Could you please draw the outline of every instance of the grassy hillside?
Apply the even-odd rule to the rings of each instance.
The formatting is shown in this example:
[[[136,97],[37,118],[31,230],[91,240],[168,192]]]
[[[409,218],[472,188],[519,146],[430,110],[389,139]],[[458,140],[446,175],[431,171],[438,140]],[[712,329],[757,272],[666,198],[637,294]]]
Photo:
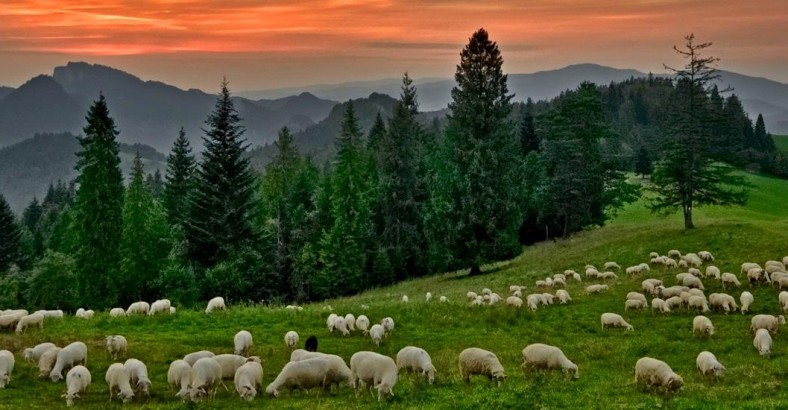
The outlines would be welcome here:
[[[773,135],[773,138],[778,149],[782,152],[786,154],[788,154],[788,136],[786,135]]]
[[[319,337],[321,351],[339,354],[347,360],[355,351],[372,350],[394,357],[400,348],[412,344],[428,350],[438,371],[434,387],[409,375],[401,375],[393,398],[383,405],[363,393],[357,400],[348,387],[329,394],[284,393],[277,399],[259,396],[253,403],[241,403],[228,381],[229,392],[220,389],[215,400],[196,408],[378,408],[650,408],[667,405],[674,408],[778,408],[788,402],[788,394],[782,384],[788,374],[788,338],[785,331],[775,334],[772,358],[761,358],[754,349],[748,327],[752,315],[709,313],[717,332],[710,339],[691,335],[693,313],[682,309],[666,316],[645,311],[623,312],[625,293],[639,289],[644,277],[662,278],[671,286],[680,270],[653,269],[649,274],[610,282],[610,292],[586,297],[581,289],[593,282],[569,283],[568,290],[574,299],[570,304],[549,306],[533,313],[504,306],[468,307],[464,293],[488,287],[506,297],[510,284],[527,284],[532,293],[534,281],[569,268],[579,270],[586,264],[600,265],[611,259],[624,266],[647,261],[648,252],[678,249],[683,252],[712,251],[721,270],[738,273],[741,262],[773,260],[788,255],[788,181],[753,175],[750,180],[757,185],[746,208],[698,208],[695,231],[684,231],[679,214],[664,218],[652,217],[641,203],[630,205],[608,226],[579,234],[570,239],[528,247],[517,259],[487,267],[490,274],[467,279],[462,272],[434,276],[304,308],[301,312],[249,306],[231,306],[228,312],[211,315],[182,309],[174,316],[110,319],[105,311],[89,322],[68,317],[22,335],[0,334],[0,347],[18,352],[36,343],[52,341],[60,346],[78,339],[89,344],[88,366],[93,375],[93,386],[77,405],[83,408],[121,407],[117,401],[109,405],[104,373],[110,362],[102,341],[107,334],[123,334],[130,341],[129,355],[147,362],[153,385],[150,408],[183,408],[165,382],[168,363],[192,351],[207,349],[219,353],[232,353],[232,335],[241,328],[251,331],[256,339],[253,353],[264,358],[264,386],[271,382],[290,356],[282,337],[287,330],[297,330],[303,340],[312,333]],[[0,408],[51,408],[52,403],[63,404],[64,384],[36,380],[36,371],[19,356],[11,385],[0,392]],[[332,305],[336,313],[366,314],[374,323],[389,315],[397,322],[394,332],[379,348],[360,334],[344,337],[326,332],[324,304]],[[685,380],[685,389],[671,398],[638,390],[634,382],[634,363],[644,355],[666,360]],[[520,349],[534,342],[558,345],[579,367],[580,379],[571,381],[559,373],[522,373]],[[465,385],[458,376],[457,354],[471,345],[491,350],[500,357],[509,378],[499,389],[480,377]],[[702,350],[711,350],[728,369],[720,382],[703,381],[695,368],[695,357]],[[780,313],[775,288],[754,288],[753,313]],[[635,327],[633,332],[600,329],[599,317],[602,312],[619,312]],[[721,291],[720,283],[705,279],[708,294]],[[434,300],[427,305],[423,294],[431,290]],[[410,303],[404,306],[399,300],[404,293],[410,296]],[[440,294],[449,297],[449,304],[437,303]],[[742,288],[730,292],[737,300]]]

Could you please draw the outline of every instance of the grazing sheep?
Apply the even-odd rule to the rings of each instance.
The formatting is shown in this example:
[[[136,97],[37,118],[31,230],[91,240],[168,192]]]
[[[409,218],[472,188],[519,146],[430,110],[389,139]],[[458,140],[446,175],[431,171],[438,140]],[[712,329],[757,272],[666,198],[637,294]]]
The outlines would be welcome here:
[[[94,315],[96,313],[92,310],[86,310],[82,308],[80,308],[75,312],[75,317],[82,319],[87,320],[91,319]]]
[[[603,269],[608,270],[617,269],[615,270],[621,269],[621,266],[615,262],[606,262],[604,265]]]
[[[330,367],[329,361],[326,358],[319,357],[287,363],[273,382],[266,387],[266,393],[275,397],[279,397],[279,389],[284,388],[289,390],[298,389],[306,391],[315,387],[324,387]]]
[[[332,333],[335,329],[335,321],[338,317],[338,315],[333,313],[331,313],[328,317],[326,321],[326,324],[329,332]]]
[[[650,252],[649,257],[652,258],[656,258],[660,256],[657,252]]]
[[[612,279],[616,279],[619,277],[614,272],[610,271],[606,271],[599,274],[598,279],[607,280]]]
[[[28,348],[24,349],[23,353],[24,361],[37,362],[44,353],[49,350],[57,346],[53,343],[45,342],[47,343],[41,343],[37,345],[32,348]]]
[[[692,253],[689,253],[685,255],[680,258],[685,261],[686,261],[688,265],[695,267],[700,267],[703,263],[700,257],[696,254]]]
[[[54,383],[62,379],[64,370],[72,367],[77,364],[86,365],[87,353],[87,348],[85,344],[81,342],[73,342],[62,349],[58,352],[55,364],[50,373],[50,378]]]
[[[574,270],[568,269],[563,272],[565,276],[574,276],[577,272]]]
[[[67,389],[66,393],[61,396],[66,399],[66,403],[69,407],[73,405],[75,399],[80,399],[80,393],[86,392],[91,382],[91,375],[88,369],[83,366],[79,365],[74,367],[67,373],[66,380],[66,385]]]
[[[369,325],[370,323],[369,318],[365,315],[359,315],[355,322],[355,325],[357,329],[362,331],[364,335],[368,334]]]
[[[285,334],[284,339],[284,341],[291,351],[295,350],[299,340],[299,335],[294,331],[289,331]],[[344,335],[346,332],[346,328],[343,332]]]
[[[625,311],[627,311],[631,309],[647,309],[649,305],[645,301],[637,299],[629,299],[625,301]]]
[[[497,293],[494,293],[490,295],[489,300],[489,304],[492,305],[499,303],[502,299]]]
[[[695,268],[689,268],[688,271],[688,273],[694,276],[701,276],[701,272],[699,269]]]
[[[253,338],[251,333],[245,330],[240,330],[234,337],[234,353],[237,355],[248,356],[250,350],[253,345]]]
[[[170,307],[169,310],[169,314],[171,315],[176,314],[176,308],[174,307]]]
[[[290,357],[290,361],[298,361],[303,359],[310,352],[306,350],[302,349],[297,349],[292,352],[291,353]]]
[[[120,335],[113,336],[106,336],[105,343],[109,354],[113,360],[117,360],[119,355],[125,357],[127,353],[127,348],[128,344],[126,338]]]
[[[191,371],[192,367],[186,361],[178,359],[171,363],[168,370],[167,377],[168,384],[174,389],[179,389],[175,396],[184,399],[189,393],[191,382]]]
[[[771,352],[771,347],[773,342],[768,330],[766,329],[758,329],[756,333],[753,341],[753,345],[761,356],[769,356]]]
[[[696,362],[696,366],[702,376],[706,377],[710,376],[718,379],[724,375],[725,368],[710,351],[702,351],[697,357]]]
[[[426,302],[430,302],[432,298],[432,293],[430,292],[426,292],[425,296],[425,300]]]
[[[16,334],[21,334],[30,326],[38,325],[39,328],[43,329],[44,316],[40,313],[33,313],[33,314],[22,316],[17,323],[16,330]]]
[[[346,336],[350,334],[347,324],[343,316],[338,316],[334,321],[334,329],[339,331],[343,336]]]
[[[120,398],[125,403],[129,403],[133,398],[135,396],[130,383],[131,377],[126,367],[120,363],[113,363],[108,369],[105,376],[105,380],[108,385],[110,394],[110,400],[112,400],[113,394]]]
[[[540,300],[541,295],[533,294],[527,296],[526,301],[527,304],[529,308],[532,312],[535,312],[538,308],[538,304],[539,306],[541,298]]]
[[[719,268],[715,266],[707,266],[705,272],[705,276],[707,277],[711,277],[715,279],[720,279],[721,272]]]
[[[554,302],[554,297],[552,294],[546,293],[542,293],[541,296],[542,304],[547,305],[552,305]]]
[[[664,313],[670,313],[671,309],[669,305],[662,299],[658,298],[653,298],[651,302],[652,312],[654,311],[658,311]]]
[[[475,292],[470,291],[466,293],[466,296],[469,302],[471,302],[475,300],[478,296]]]
[[[365,384],[370,392],[373,387],[378,391],[378,400],[380,401],[389,396],[394,396],[393,388],[397,382],[397,366],[392,358],[374,352],[362,351],[354,354],[350,359],[351,379],[351,383],[356,391],[357,398],[359,391]]]
[[[643,281],[642,282],[641,287],[644,293],[650,294],[653,295],[655,294],[655,288],[662,285],[664,283],[660,280],[651,278]]]
[[[506,299],[506,304],[510,306],[512,306],[518,308],[522,307],[523,303],[522,299],[516,296],[511,296]]]
[[[384,329],[387,334],[393,331],[395,324],[392,318],[391,317],[387,317],[383,319],[382,319],[380,323],[384,328]]]
[[[477,297],[471,304],[471,306],[478,306],[483,305],[484,300],[482,296],[477,296]],[[489,300],[489,296],[484,296],[487,297]]]
[[[483,288],[482,291],[482,295],[488,295],[492,294],[492,293],[491,289],[487,288]]]
[[[747,273],[747,277],[749,282],[751,286],[759,284],[766,282],[767,283],[771,283],[771,279],[762,268],[752,268]]]
[[[749,308],[752,303],[754,302],[754,298],[752,294],[748,291],[744,291],[740,296],[741,308],[741,313],[743,314],[749,312]]]
[[[132,358],[127,360],[124,364],[130,376],[130,382],[134,389],[137,395],[143,395],[150,398],[150,392],[151,382],[148,376],[147,366],[142,361]]]
[[[470,377],[474,375],[482,375],[486,376],[491,380],[497,381],[499,387],[506,377],[504,369],[496,355],[489,351],[478,348],[467,348],[460,353],[459,358],[459,371],[462,379],[466,382],[470,382]]]
[[[690,296],[688,303],[688,308],[694,308],[700,311],[705,313],[710,311],[706,298],[702,296]]]
[[[567,278],[566,274],[558,273],[553,275],[553,280],[560,279],[564,281],[565,282]],[[517,289],[522,291],[524,289]]]
[[[787,277],[788,277],[788,273],[784,272],[775,272],[770,275],[771,280],[773,284],[778,286],[779,287],[786,287],[785,282],[781,280]]]
[[[598,293],[609,290],[609,286],[604,284],[595,284],[587,287],[585,289],[587,295]]]
[[[39,369],[39,378],[41,379],[49,377],[50,373],[56,362],[58,353],[63,349],[58,347],[54,347],[44,352],[41,356],[38,363]]]
[[[572,277],[575,281],[579,282],[583,281],[582,280],[581,276],[577,273],[573,273]]]
[[[126,315],[126,311],[122,308],[114,308],[110,310],[109,315],[114,318],[117,317],[125,317]]]
[[[522,298],[522,291],[519,290],[514,292],[513,291],[512,296],[515,296],[519,298]]]
[[[236,391],[242,400],[247,401],[252,401],[256,396],[258,390],[262,388],[263,371],[262,364],[255,362],[247,362],[236,370],[234,377],[234,383]]]
[[[631,275],[636,275],[641,273],[641,269],[642,270],[640,265],[634,265],[636,266],[631,266],[626,268],[625,271],[626,274]]]
[[[765,262],[764,267],[773,266],[774,266],[784,271],[785,271],[786,266],[781,261],[775,260],[770,260]]]
[[[635,371],[635,375],[636,383],[643,384],[647,387],[661,387],[668,391],[674,392],[682,388],[684,383],[682,377],[674,372],[665,362],[655,359],[647,357],[643,357],[636,362]]]
[[[161,299],[163,300],[158,300],[153,303],[150,307],[149,312],[148,310],[148,315],[154,315],[158,313],[169,313],[171,305],[170,300],[166,299]]]
[[[336,355],[317,352],[307,352],[300,355],[293,360],[292,354],[291,357],[291,361],[298,361],[316,358],[323,358],[327,360],[329,364],[329,369],[326,374],[326,378],[324,382],[324,387],[329,388],[335,385],[338,387],[342,384],[347,384],[352,387],[351,378],[351,371],[342,358]]]
[[[401,300],[403,304],[407,304],[409,301],[409,299],[407,295],[403,295]]]
[[[440,303],[444,303],[448,302],[448,298],[445,296],[441,295],[439,299]]]
[[[382,325],[376,324],[374,325],[373,325],[369,332],[369,334],[376,346],[379,346],[382,339],[385,335],[385,329]]]
[[[356,331],[355,326],[356,319],[354,315],[350,313],[347,313],[344,318],[347,329],[352,332],[352,331]]]
[[[714,261],[714,257],[713,256],[710,252],[706,251],[700,251],[699,253],[698,251],[698,256],[704,261],[710,262]]]
[[[629,292],[626,296],[627,301],[628,300],[640,300],[644,302],[644,303],[647,302],[646,296],[640,293],[636,292]]]
[[[417,372],[426,377],[429,384],[433,384],[435,376],[436,370],[428,353],[422,348],[411,346],[406,346],[399,351],[396,357],[396,361],[397,371],[404,370],[410,372]]]
[[[564,279],[559,277],[560,278],[554,278],[553,281],[553,286],[551,286],[555,288],[557,287],[561,287],[565,288],[566,287],[566,283]],[[613,273],[611,272],[610,272],[608,273]]]
[[[700,278],[693,276],[687,276],[683,278],[682,282],[683,286],[691,288],[697,288],[695,289],[705,290],[705,288]]]
[[[784,266],[788,266],[788,256],[784,256],[782,260],[782,262]]]
[[[682,306],[684,302],[683,301],[680,296],[674,296],[665,300],[665,304],[672,310]]]
[[[211,358],[216,355],[212,352],[204,350],[202,351],[195,352],[185,355],[183,358],[183,360],[193,367],[196,362],[200,359],[205,358]]]
[[[14,367],[15,363],[15,359],[13,355],[14,354],[7,350],[0,350],[0,389],[4,389],[6,385],[10,383],[11,377]]]
[[[781,275],[777,277],[777,284],[779,289],[781,290],[784,288],[788,288],[788,275],[782,276],[784,275]]]
[[[663,288],[659,290],[660,297],[666,300],[672,297],[676,296],[680,296],[682,292],[689,292],[690,288],[683,286],[672,286],[667,288]]]
[[[672,249],[671,251],[670,249],[667,255],[670,257],[680,258],[682,256],[679,250]]]
[[[232,379],[237,369],[244,364],[248,362],[261,362],[261,358],[254,356],[247,358],[246,357],[232,354],[220,354],[213,357],[214,360],[220,365],[221,371],[221,379]]]
[[[679,266],[679,265],[676,260],[675,260],[671,258],[667,258],[664,262],[664,265],[669,268],[678,268]]]
[[[733,297],[727,294],[723,293],[714,293],[709,296],[709,301],[712,307],[717,308],[721,310],[727,314],[731,311],[736,311],[738,308]]]
[[[779,302],[781,307],[781,311],[784,312],[788,309],[788,292],[785,291],[781,291],[778,297]],[[742,310],[743,311],[744,311],[744,307],[743,305]],[[742,303],[744,306],[744,301]]]
[[[579,378],[578,368],[577,365],[570,361],[558,347],[548,345],[539,343],[535,343],[527,346],[522,351],[523,362],[521,368],[526,369],[531,367],[535,367],[540,369],[557,370],[567,373],[573,378]]]
[[[543,280],[537,280],[535,283],[535,288],[547,288],[547,285],[545,281]]]
[[[721,275],[721,279],[723,288],[727,285],[732,285],[738,287],[742,286],[741,285],[741,284],[735,275],[731,273],[726,272]]]
[[[633,326],[626,322],[620,315],[613,313],[603,313],[601,316],[601,321],[602,329],[606,329],[612,327],[623,327],[627,329],[625,330],[631,331],[634,329]]]
[[[744,274],[755,268],[761,268],[761,266],[756,263],[746,262],[741,265],[741,269],[740,273]]]
[[[681,268],[687,268],[688,266],[688,264],[686,260],[679,260],[678,263],[678,267]]]
[[[219,363],[212,357],[203,357],[196,361],[192,367],[191,374],[191,386],[189,395],[192,402],[198,402],[209,396],[214,397],[216,392],[216,388],[222,383],[222,369]]]
[[[780,326],[785,324],[785,318],[781,315],[776,317],[771,315],[761,314],[753,316],[751,320],[751,331],[756,331],[760,329],[766,329],[773,333],[777,332]]]
[[[570,295],[567,290],[562,289],[558,289],[560,290],[556,291],[556,296],[561,304],[565,304],[570,301],[572,300]]]
[[[147,314],[150,309],[150,305],[146,302],[140,301],[138,302],[132,303],[126,311],[126,315],[137,314]]]
[[[226,306],[225,301],[223,297],[214,297],[209,301],[206,309],[205,312],[207,314],[211,313],[215,310],[226,310]]]
[[[586,267],[585,273],[587,278],[597,278],[599,274],[599,272],[596,268],[592,267],[588,267],[587,269]]]
[[[714,334],[714,327],[710,319],[706,316],[698,315],[693,320],[693,334],[698,333],[702,335],[706,335],[711,336]]]
[[[510,293],[514,294],[513,293],[518,291],[522,291],[522,287],[518,285],[510,285],[509,289]]]

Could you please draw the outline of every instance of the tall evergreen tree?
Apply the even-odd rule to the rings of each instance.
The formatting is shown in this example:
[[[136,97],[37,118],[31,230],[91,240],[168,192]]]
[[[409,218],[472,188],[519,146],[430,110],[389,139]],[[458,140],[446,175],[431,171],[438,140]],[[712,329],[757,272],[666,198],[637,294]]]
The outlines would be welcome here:
[[[146,187],[153,197],[153,198],[160,199],[164,191],[164,182],[160,171],[157,168],[153,174],[148,174],[145,180]]]
[[[9,204],[0,193],[0,274],[5,273],[13,263],[17,263],[20,257],[21,246],[20,242],[21,236],[21,232]]]
[[[635,169],[635,173],[640,175],[644,177],[651,174],[653,171],[653,165],[650,157],[645,147],[641,147],[638,151],[636,156]]]
[[[754,139],[759,148],[763,151],[770,152],[774,151],[775,147],[774,141],[771,137],[766,131],[765,123],[762,114],[759,113],[756,122],[754,132]]]
[[[528,97],[524,108],[520,128],[520,138],[523,157],[524,157],[533,151],[538,151],[540,142],[536,132],[534,113],[534,105],[532,100]]]
[[[256,237],[252,222],[255,216],[255,179],[246,153],[248,146],[243,138],[244,129],[240,124],[241,120],[234,106],[226,79],[222,84],[213,112],[207,117],[204,141],[205,149],[199,168],[196,172],[196,187],[191,201],[189,217],[185,227],[189,258],[203,268],[210,268],[231,252],[243,247],[255,245]]]
[[[451,91],[452,101],[449,106],[451,112],[445,138],[445,166],[438,166],[443,175],[434,180],[430,220],[438,223],[442,219],[454,226],[432,230],[436,225],[431,223],[430,245],[444,250],[442,260],[456,266],[471,266],[471,275],[481,273],[480,265],[491,260],[511,257],[519,252],[517,232],[522,219],[521,171],[522,165],[516,127],[508,118],[513,108],[510,99],[514,96],[508,94],[507,77],[502,70],[503,60],[496,43],[492,42],[484,28],[475,32],[462,52],[455,76],[457,84]]]
[[[119,248],[122,229],[122,213],[124,189],[116,138],[118,134],[114,121],[110,116],[105,97],[100,95],[99,100],[94,102],[88,111],[87,124],[83,129],[85,136],[79,138],[81,149],[79,153],[76,168],[79,173],[77,180],[79,185],[76,196],[75,223],[77,242],[76,262],[79,293],[83,304],[98,307],[109,306],[117,301],[118,266],[120,261]]]
[[[194,186],[194,181],[195,159],[191,152],[192,150],[189,141],[186,137],[185,130],[181,127],[179,134],[173,145],[172,151],[168,157],[163,196],[163,205],[167,212],[168,219],[172,225],[176,225],[183,229],[183,224],[189,214],[189,200],[192,194]]]

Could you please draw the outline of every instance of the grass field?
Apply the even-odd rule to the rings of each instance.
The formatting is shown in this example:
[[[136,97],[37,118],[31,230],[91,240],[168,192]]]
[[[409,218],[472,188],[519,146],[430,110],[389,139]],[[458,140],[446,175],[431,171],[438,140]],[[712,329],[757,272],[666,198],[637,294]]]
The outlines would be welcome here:
[[[788,154],[788,136],[784,135],[773,135],[773,138],[778,149],[779,150],[784,153]]]
[[[684,231],[681,216],[655,217],[640,203],[629,206],[607,227],[586,231],[569,239],[528,247],[517,259],[486,267],[489,274],[468,279],[463,272],[443,274],[370,291],[353,297],[307,306],[300,312],[249,306],[230,306],[229,311],[212,315],[180,309],[175,316],[110,319],[105,311],[90,321],[69,318],[47,322],[44,330],[34,329],[21,336],[0,333],[0,347],[17,352],[36,343],[51,341],[60,346],[79,339],[89,346],[88,366],[93,376],[93,386],[76,406],[84,408],[120,408],[120,402],[109,403],[104,373],[111,362],[103,345],[105,335],[122,334],[130,341],[129,355],[147,363],[153,384],[151,401],[138,400],[124,407],[173,408],[384,408],[557,408],[783,408],[788,406],[788,392],[783,384],[788,376],[788,331],[776,334],[771,358],[758,356],[748,329],[751,315],[711,313],[716,332],[710,339],[691,335],[693,313],[682,309],[666,317],[649,311],[623,312],[625,293],[638,289],[644,277],[662,278],[671,286],[679,270],[653,269],[649,274],[631,279],[622,274],[607,293],[587,297],[581,290],[592,282],[570,283],[571,304],[549,306],[534,313],[502,306],[468,307],[464,293],[488,287],[506,297],[510,284],[526,284],[532,292],[534,281],[550,274],[615,260],[623,267],[646,261],[650,251],[664,253],[673,248],[686,252],[711,251],[722,271],[738,273],[741,262],[774,260],[788,254],[788,181],[752,174],[751,181],[757,186],[745,208],[709,208],[696,210],[696,230]],[[410,375],[401,375],[392,399],[382,404],[366,394],[357,399],[347,386],[330,394],[283,393],[277,400],[260,394],[253,403],[243,403],[233,392],[220,389],[215,401],[194,405],[180,403],[165,383],[168,363],[190,352],[204,349],[231,354],[233,334],[242,328],[251,331],[256,339],[253,353],[264,358],[264,386],[271,382],[290,356],[282,337],[287,330],[297,330],[303,340],[312,333],[319,337],[321,351],[339,354],[347,360],[355,351],[372,350],[394,357],[399,349],[407,345],[421,346],[429,352],[438,371],[434,387]],[[18,356],[12,382],[0,395],[1,408],[50,408],[64,406],[64,384],[37,380],[37,370]],[[336,313],[366,314],[374,322],[391,315],[397,324],[393,333],[379,348],[358,333],[346,338],[326,332],[324,304],[330,304]],[[458,378],[457,354],[471,345],[496,352],[509,376],[500,389],[479,378],[467,385]],[[641,391],[634,383],[634,363],[645,355],[665,360],[686,381],[683,391],[671,397]],[[559,372],[524,374],[520,368],[522,347],[537,342],[558,345],[579,367],[580,379],[572,381]],[[716,382],[702,380],[695,368],[695,357],[702,350],[711,350],[728,369],[724,379]],[[780,313],[775,288],[754,288],[753,313]],[[600,329],[599,317],[602,312],[620,312],[634,327],[634,332]],[[708,294],[721,291],[720,283],[705,279]],[[423,294],[431,290],[434,300],[427,305]],[[440,294],[449,297],[449,304],[437,303]],[[399,300],[406,293],[411,302],[404,306]],[[729,291],[738,301],[741,290]]]

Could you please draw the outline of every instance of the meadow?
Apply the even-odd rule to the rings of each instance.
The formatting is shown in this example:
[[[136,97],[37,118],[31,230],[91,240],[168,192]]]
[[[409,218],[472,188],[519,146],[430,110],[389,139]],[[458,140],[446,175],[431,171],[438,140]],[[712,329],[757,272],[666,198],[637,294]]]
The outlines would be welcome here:
[[[47,321],[43,330],[32,329],[20,336],[7,332],[0,334],[0,347],[17,353],[17,363],[10,385],[0,392],[0,408],[65,408],[64,384],[37,379],[37,367],[21,358],[22,349],[47,340],[62,346],[78,339],[89,345],[88,364],[94,382],[76,408],[277,408],[292,409],[417,408],[456,409],[475,408],[710,408],[763,409],[788,407],[788,393],[782,384],[788,375],[788,336],[785,330],[775,335],[771,358],[760,357],[752,345],[750,318],[756,313],[780,314],[776,288],[758,287],[749,290],[756,296],[751,315],[708,313],[717,330],[712,337],[692,336],[692,319],[696,313],[682,309],[665,316],[647,311],[623,311],[626,292],[640,290],[640,282],[648,276],[663,279],[668,286],[674,284],[677,269],[655,268],[649,273],[630,278],[622,271],[608,293],[586,296],[582,288],[597,281],[569,282],[567,288],[573,299],[569,304],[544,307],[534,313],[502,305],[469,307],[464,293],[488,287],[505,297],[511,284],[528,285],[524,295],[533,292],[534,281],[570,268],[581,272],[584,265],[616,261],[623,267],[647,261],[649,252],[679,249],[682,253],[709,250],[716,258],[714,265],[737,274],[744,286],[728,292],[738,300],[741,291],[750,288],[739,272],[741,262],[780,259],[788,253],[788,181],[752,174],[748,177],[755,186],[745,208],[696,208],[696,230],[685,231],[679,214],[663,217],[651,215],[642,201],[628,206],[605,227],[587,230],[568,239],[528,246],[518,258],[484,267],[487,274],[468,278],[464,272],[451,272],[365,292],[359,295],[305,306],[303,312],[249,305],[230,305],[228,311],[211,314],[182,308],[173,316],[110,318],[105,311],[88,321],[70,317]],[[413,375],[400,375],[394,397],[383,403],[365,393],[356,399],[348,386],[331,393],[284,393],[275,399],[261,393],[253,403],[241,402],[229,381],[230,392],[220,388],[215,400],[195,405],[181,403],[165,382],[168,363],[190,352],[206,349],[219,353],[233,353],[233,335],[242,328],[251,331],[256,341],[251,353],[262,357],[264,370],[263,391],[290,357],[282,336],[289,330],[297,330],[302,342],[313,333],[319,338],[319,350],[349,358],[356,351],[371,350],[394,357],[404,345],[420,346],[429,352],[438,371],[434,386]],[[103,341],[110,334],[123,334],[129,341],[128,355],[146,362],[153,383],[152,397],[124,405],[110,398],[103,374],[111,362]],[[328,333],[325,324],[328,304],[336,314],[366,314],[374,323],[389,315],[397,322],[393,333],[378,347],[359,333],[346,337]],[[645,355],[666,361],[686,381],[682,392],[669,396],[640,390],[634,380],[634,362]],[[509,377],[500,388],[479,377],[467,384],[460,380],[457,364],[459,351],[473,346],[491,350],[499,357]],[[520,352],[526,345],[538,342],[559,346],[579,367],[580,379],[572,380],[559,372],[522,372]],[[720,381],[704,380],[695,368],[695,358],[702,350],[712,351],[728,370]],[[599,318],[603,312],[621,313],[634,327],[634,332],[601,329]],[[723,291],[719,281],[705,279],[706,294]],[[428,290],[435,296],[428,304],[423,297]],[[410,303],[402,304],[401,295],[409,295]],[[438,303],[441,294],[450,302]]]

